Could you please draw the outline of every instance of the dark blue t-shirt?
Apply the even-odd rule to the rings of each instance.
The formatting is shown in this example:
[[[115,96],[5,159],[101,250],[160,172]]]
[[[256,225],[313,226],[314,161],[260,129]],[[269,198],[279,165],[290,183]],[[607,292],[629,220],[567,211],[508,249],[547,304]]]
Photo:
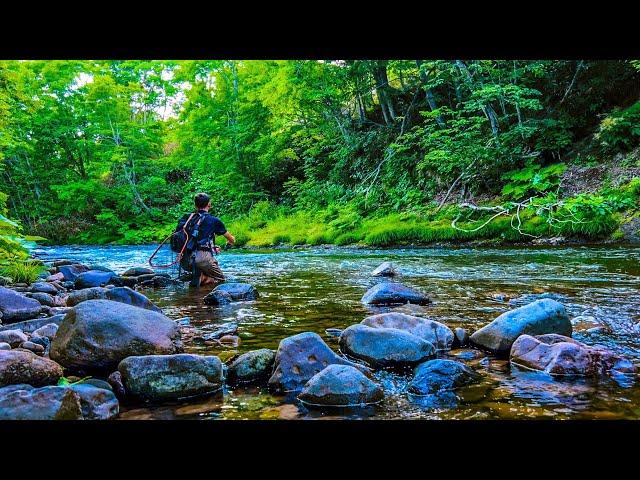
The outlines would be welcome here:
[[[198,242],[201,246],[205,246],[210,240],[213,240],[215,235],[224,235],[227,231],[222,221],[216,217],[203,210],[198,210],[198,213],[205,216],[201,221],[198,228],[199,232],[197,238]],[[183,215],[182,222],[186,221],[190,214]],[[192,225],[193,220],[189,223]]]

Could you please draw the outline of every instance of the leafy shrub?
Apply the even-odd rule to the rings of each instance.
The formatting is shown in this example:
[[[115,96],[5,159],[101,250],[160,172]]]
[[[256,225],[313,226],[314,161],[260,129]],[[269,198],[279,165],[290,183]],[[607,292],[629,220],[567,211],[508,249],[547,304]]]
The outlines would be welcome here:
[[[505,174],[503,178],[511,181],[502,188],[502,195],[513,200],[519,200],[531,194],[546,192],[559,185],[560,181],[560,177],[566,169],[566,165],[562,163],[553,164],[546,167],[542,167],[538,164],[529,162],[525,168],[518,170],[511,171]]]
[[[603,151],[611,153],[621,151],[627,151],[637,145],[640,135],[640,101],[624,110],[615,111],[600,122],[599,131],[595,134],[595,138],[599,143]]]
[[[41,273],[45,271],[44,265],[39,261],[31,259],[29,259],[22,261],[17,261],[1,268],[0,273],[4,276],[10,277],[13,282],[30,284],[36,281]]]

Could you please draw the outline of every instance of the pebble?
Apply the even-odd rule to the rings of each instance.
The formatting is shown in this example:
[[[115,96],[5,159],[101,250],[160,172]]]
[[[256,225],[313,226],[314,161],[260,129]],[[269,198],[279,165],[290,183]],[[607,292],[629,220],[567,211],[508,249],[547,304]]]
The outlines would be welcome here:
[[[0,350],[11,350],[11,345],[5,342],[0,342]]]
[[[233,347],[238,347],[241,342],[239,337],[237,336],[230,335],[226,335],[221,337],[218,341],[223,345]]]

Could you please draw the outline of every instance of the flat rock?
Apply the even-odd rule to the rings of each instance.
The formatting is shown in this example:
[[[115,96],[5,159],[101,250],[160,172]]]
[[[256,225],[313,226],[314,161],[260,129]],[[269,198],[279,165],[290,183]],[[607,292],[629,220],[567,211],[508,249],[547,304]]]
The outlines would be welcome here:
[[[127,393],[143,400],[158,401],[177,399],[215,392],[222,387],[222,364],[218,356],[204,356],[188,354],[178,354],[176,355],[158,355],[132,356],[125,359],[118,366]]]
[[[513,344],[510,354],[511,363],[529,369],[543,371],[552,375],[579,375],[595,377],[614,372],[629,374],[635,373],[636,369],[631,361],[612,352],[601,348],[590,347],[569,337],[553,334],[533,336],[524,334],[520,336]]]
[[[436,351],[433,344],[406,331],[390,328],[374,328],[361,324],[357,324],[349,327],[343,331],[339,339],[340,350],[347,355],[364,361],[373,367],[382,368],[392,368],[412,366],[435,355]]]
[[[572,328],[565,307],[553,299],[542,299],[502,314],[493,321],[470,336],[470,342],[477,346],[499,354],[508,354],[513,344],[518,337],[523,334],[538,335],[553,333],[568,336],[572,335]]]
[[[41,304],[36,300],[25,296],[5,287],[0,287],[0,311],[2,314],[2,323],[12,323],[37,317],[41,310]]]
[[[32,333],[37,329],[49,323],[54,323],[59,325],[65,315],[63,314],[59,314],[48,317],[41,318],[20,322],[14,323],[10,325],[4,326],[0,326],[0,332],[13,329],[18,329],[26,333]]]
[[[364,304],[379,305],[385,305],[404,304],[409,303],[423,305],[431,303],[431,301],[424,293],[412,288],[396,282],[382,282],[370,288],[364,295],[361,300]]]
[[[109,300],[88,300],[79,304],[65,316],[51,344],[50,357],[67,368],[87,373],[95,372],[107,374],[115,370],[120,361],[129,356],[179,353],[182,349],[179,326],[161,313]]]
[[[374,328],[393,328],[405,331],[431,343],[438,350],[447,350],[451,348],[454,340],[454,333],[445,325],[436,321],[400,313],[390,312],[370,316],[364,319],[361,324]]]
[[[367,405],[377,403],[383,400],[384,396],[382,388],[364,375],[361,371],[351,366],[334,364],[328,366],[309,380],[298,397],[303,403],[313,406],[332,407],[341,407]]]
[[[284,339],[280,342],[274,363],[274,370],[268,382],[269,388],[277,392],[300,391],[309,379],[331,364],[350,365],[370,374],[369,368],[356,364],[336,354],[322,339],[318,334],[311,332],[304,332]]]

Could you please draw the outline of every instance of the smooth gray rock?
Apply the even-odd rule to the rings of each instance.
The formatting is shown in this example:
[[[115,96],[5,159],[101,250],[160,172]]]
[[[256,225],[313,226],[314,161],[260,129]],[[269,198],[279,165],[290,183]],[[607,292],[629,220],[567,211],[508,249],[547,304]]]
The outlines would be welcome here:
[[[159,401],[177,399],[215,392],[221,388],[223,382],[222,373],[222,364],[218,356],[204,356],[189,354],[179,354],[177,355],[160,355],[132,356],[125,359],[117,366],[127,393],[142,400]]]
[[[138,355],[171,354],[182,352],[182,343],[178,325],[161,313],[109,300],[88,300],[79,304],[67,314],[51,344],[50,357],[69,369],[87,373],[95,372],[108,374],[116,369],[118,364],[126,357]]]
[[[80,402],[83,419],[88,420],[107,420],[113,418],[119,414],[119,403],[115,395],[111,389],[103,388],[99,388],[92,384],[84,382],[66,387],[77,393],[80,398]]]
[[[0,342],[0,350],[11,350],[11,348],[12,348],[10,344],[5,342]]]
[[[298,397],[304,403],[312,406],[331,407],[341,407],[367,405],[377,403],[383,400],[384,394],[381,388],[357,369],[351,366],[334,364],[328,366],[309,380]]]
[[[0,287],[0,311],[2,314],[2,323],[12,323],[37,317],[41,310],[41,304],[35,299],[29,298],[5,287]]]
[[[371,273],[372,276],[386,276],[391,277],[397,275],[397,271],[395,265],[390,262],[384,262]]]
[[[64,281],[69,281],[74,282],[79,275],[85,272],[89,271],[89,268],[84,265],[78,264],[70,264],[68,265],[63,265],[58,267],[58,272],[63,274],[64,277]]]
[[[411,303],[421,305],[429,304],[431,301],[424,293],[396,282],[382,282],[370,288],[364,295],[361,300],[364,304],[381,305],[390,305]]]
[[[373,367],[382,368],[391,368],[412,366],[434,355],[436,351],[433,344],[406,331],[390,328],[374,328],[361,324],[357,324],[349,327],[343,331],[339,339],[339,345],[342,352],[351,357],[363,360]]]
[[[538,335],[553,333],[571,337],[572,331],[572,326],[564,306],[553,299],[542,299],[502,314],[493,321],[470,336],[470,342],[479,347],[500,354],[508,354],[513,344],[518,337],[523,334]]]
[[[49,323],[33,331],[32,335],[35,336],[46,337],[50,339],[54,338],[59,328],[59,325],[55,323]]]
[[[80,289],[103,286],[109,284],[112,278],[118,276],[112,272],[107,272],[99,270],[89,270],[89,271],[79,274],[74,281],[74,285],[76,289]]]
[[[162,310],[154,304],[143,294],[128,287],[116,287],[112,288],[96,287],[84,289],[71,293],[67,299],[67,305],[74,306],[88,300],[103,299],[115,301],[126,304],[162,313]]]
[[[454,340],[454,334],[449,327],[439,322],[424,318],[408,315],[402,313],[390,312],[370,316],[364,319],[361,324],[374,328],[393,328],[405,331],[425,340],[433,344],[437,350],[447,350],[451,348]]]

